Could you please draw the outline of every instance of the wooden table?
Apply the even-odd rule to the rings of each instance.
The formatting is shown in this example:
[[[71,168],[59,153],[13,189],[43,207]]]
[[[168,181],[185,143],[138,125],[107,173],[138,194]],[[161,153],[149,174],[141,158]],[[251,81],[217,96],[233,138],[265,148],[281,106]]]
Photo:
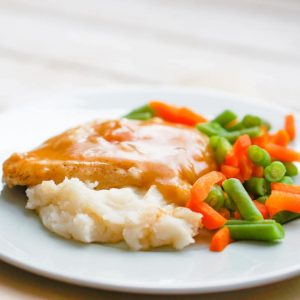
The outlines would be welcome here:
[[[293,0],[139,0],[117,0],[111,1],[95,0],[0,0],[0,109],[30,100],[38,95],[43,102],[43,96],[52,93],[67,93],[76,89],[140,84],[156,86],[167,85],[215,88],[247,96],[257,97],[275,103],[282,103],[300,111],[300,2]],[[135,296],[76,287],[35,276],[0,262],[0,299],[123,299],[127,297],[135,299],[150,299],[150,296]],[[216,295],[205,296],[205,299],[300,299],[300,277],[261,288]],[[200,299],[195,296],[186,296],[179,299]]]

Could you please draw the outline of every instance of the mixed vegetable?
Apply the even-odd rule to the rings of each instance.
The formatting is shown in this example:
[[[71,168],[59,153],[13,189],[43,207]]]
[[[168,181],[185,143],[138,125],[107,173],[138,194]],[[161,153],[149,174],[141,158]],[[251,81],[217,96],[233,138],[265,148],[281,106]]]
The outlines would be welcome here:
[[[298,176],[298,169],[294,162],[300,162],[300,153],[288,147],[289,143],[295,139],[296,133],[295,117],[291,114],[285,117],[284,128],[272,133],[270,123],[256,115],[246,115],[240,121],[234,112],[226,110],[210,121],[202,116],[185,107],[178,107],[157,101],[152,101],[146,105],[131,112],[124,117],[131,119],[144,120],[159,117],[167,121],[192,126],[210,138],[210,145],[214,153],[218,167],[218,171],[213,171],[199,178],[194,184],[191,191],[191,197],[187,204],[188,208],[203,215],[202,223],[205,228],[216,231],[212,238],[210,247],[211,251],[222,251],[231,241],[246,240],[252,240],[272,242],[282,240],[284,236],[283,224],[300,217],[300,186],[295,185],[293,177]]]

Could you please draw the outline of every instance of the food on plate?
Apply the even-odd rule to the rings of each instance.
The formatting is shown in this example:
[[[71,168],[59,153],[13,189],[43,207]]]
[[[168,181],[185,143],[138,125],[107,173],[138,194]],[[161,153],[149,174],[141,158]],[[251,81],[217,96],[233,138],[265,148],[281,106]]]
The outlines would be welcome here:
[[[88,243],[93,242],[116,243],[124,240],[131,249],[142,250],[166,245],[170,245],[177,249],[181,249],[194,242],[193,238],[198,232],[201,219],[201,214],[193,212],[185,207],[177,207],[166,202],[154,185],[146,192],[131,188],[126,188],[103,190],[94,190],[95,184],[86,184],[76,178],[72,179],[66,179],[61,183],[56,185],[54,181],[44,181],[40,184],[27,189],[28,201],[26,207],[37,211],[44,225],[50,230],[66,238],[72,238],[79,241]]]
[[[34,150],[24,154],[14,154],[3,164],[4,179],[9,186],[27,185],[28,209],[36,209],[46,227],[59,235],[85,242],[118,242],[124,240],[133,250],[142,250],[165,245],[170,245],[177,249],[181,249],[195,241],[194,237],[202,230],[210,230],[213,234],[209,250],[218,252],[223,250],[232,242],[242,240],[254,240],[268,242],[282,241],[285,234],[282,224],[300,217],[300,186],[296,185],[294,179],[298,174],[298,166],[294,163],[300,162],[300,153],[288,145],[296,138],[296,121],[292,114],[287,115],[282,129],[272,131],[271,124],[259,116],[247,114],[240,119],[232,110],[225,110],[210,120],[206,117],[186,107],[179,107],[159,101],[151,101],[145,105],[130,112],[118,120],[97,121],[71,129],[49,140]]]
[[[197,178],[211,170],[217,168],[209,145],[209,141],[207,137],[192,127],[178,124],[168,123],[159,118],[146,121],[140,121],[124,119],[106,121],[95,121],[69,130],[44,142],[41,146],[29,152],[23,154],[15,153],[3,165],[4,180],[10,186],[18,185],[33,186],[45,180],[53,180],[57,183],[62,182],[65,177],[72,178],[78,178],[82,181],[98,182],[97,189],[120,188],[130,186],[148,189],[151,185],[156,185],[166,198],[173,202],[183,205],[188,201],[190,188]]]

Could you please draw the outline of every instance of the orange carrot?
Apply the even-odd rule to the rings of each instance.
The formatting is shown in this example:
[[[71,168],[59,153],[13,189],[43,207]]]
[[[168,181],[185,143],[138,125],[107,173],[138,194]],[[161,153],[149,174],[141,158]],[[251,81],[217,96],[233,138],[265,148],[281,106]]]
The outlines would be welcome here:
[[[251,178],[252,177],[253,167],[254,166],[253,162],[249,159],[247,155],[242,155],[239,161],[239,167],[241,176],[243,180],[247,180]]]
[[[252,144],[257,145],[261,147],[264,147],[269,141],[270,136],[269,135],[267,128],[264,126],[261,127],[262,134],[260,136],[252,138],[251,141],[252,139]]]
[[[293,140],[295,139],[296,134],[296,130],[295,119],[294,115],[290,114],[285,116],[285,129],[289,135],[290,139]]]
[[[220,168],[221,173],[223,173],[226,177],[227,178],[236,178],[240,175],[240,171],[239,168],[236,167],[223,164],[222,164]]]
[[[297,194],[300,194],[300,186],[294,185],[290,185],[282,183],[276,182],[275,182],[271,184],[271,189],[273,190],[285,192]]]
[[[231,151],[227,153],[225,157],[224,164],[227,165],[234,167],[238,167],[238,159],[233,152],[232,153]]]
[[[219,228],[223,226],[227,221],[224,217],[215,210],[209,205],[205,202],[202,202],[197,205],[197,209],[193,211],[199,212],[203,215],[202,222],[204,227],[210,230],[214,230]]]
[[[226,177],[221,173],[216,171],[212,171],[200,177],[194,184],[191,190],[191,198],[188,202],[187,206],[191,209],[198,212],[198,208],[199,204],[203,202],[207,197],[213,185],[217,183],[220,183],[226,179]]]
[[[265,147],[266,151],[270,154],[272,158],[280,160],[286,162],[300,161],[300,153],[292,149],[278,145],[272,143],[268,143]]]
[[[269,214],[267,209],[265,205],[255,200],[253,202],[258,210],[259,210],[262,215],[264,219],[268,219],[269,218]]]
[[[297,194],[286,192],[281,191],[273,190],[271,194],[268,198],[265,204],[268,210],[270,217],[271,217],[275,214],[281,211],[288,211],[296,213],[300,213],[300,194]]]
[[[263,177],[264,173],[264,168],[262,166],[254,165],[253,168],[252,176],[257,177]]]
[[[280,130],[279,130],[270,138],[272,143],[277,144],[275,145],[286,146],[288,145],[290,141],[290,137],[287,131],[283,129],[282,129]]]
[[[233,146],[233,150],[235,155],[238,157],[242,156],[243,155],[247,154],[248,147],[252,144],[251,140],[249,136],[250,135],[242,135],[238,137],[238,138],[235,142]]]
[[[207,122],[207,119],[200,115],[185,107],[177,107],[163,102],[157,101],[152,101],[150,102],[149,103],[150,107],[155,111],[157,115],[165,120],[170,122],[183,124],[191,126],[195,126],[198,122],[199,123]]]
[[[213,235],[210,245],[210,250],[215,252],[219,252],[223,250],[224,250],[225,247],[230,244],[231,241],[230,232],[228,228],[229,227],[224,227],[220,229]]]

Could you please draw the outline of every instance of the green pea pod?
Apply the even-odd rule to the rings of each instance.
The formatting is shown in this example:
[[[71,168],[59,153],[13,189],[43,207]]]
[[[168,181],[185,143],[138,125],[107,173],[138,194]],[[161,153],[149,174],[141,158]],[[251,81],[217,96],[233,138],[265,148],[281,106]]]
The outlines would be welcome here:
[[[213,120],[213,122],[219,123],[220,125],[224,127],[225,126],[234,120],[237,119],[237,115],[233,112],[229,110],[225,110],[216,117]]]
[[[147,120],[152,118],[155,116],[155,112],[149,105],[145,105],[133,110],[124,116],[124,118],[130,119],[141,120]]]

